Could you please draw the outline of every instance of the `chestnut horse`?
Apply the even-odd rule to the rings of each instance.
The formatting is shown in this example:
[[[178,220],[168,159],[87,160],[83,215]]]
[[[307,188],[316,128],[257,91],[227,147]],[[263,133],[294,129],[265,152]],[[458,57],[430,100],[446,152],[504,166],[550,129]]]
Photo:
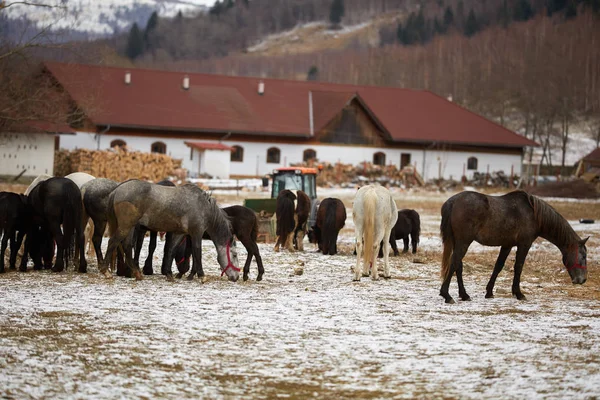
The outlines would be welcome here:
[[[491,276],[486,288],[486,298],[493,298],[493,290],[497,276],[502,270],[512,247],[517,247],[512,288],[512,294],[520,300],[526,299],[520,288],[520,278],[526,257],[533,242],[540,236],[555,245],[562,252],[562,261],[570,276],[573,284],[582,284],[587,280],[586,248],[585,244],[589,238],[581,239],[563,217],[544,201],[523,191],[517,190],[501,196],[490,196],[475,192],[465,191],[451,197],[443,205],[441,211],[442,219],[440,228],[443,242],[443,253],[441,275],[443,281],[440,292],[446,303],[455,303],[448,291],[452,275],[456,273],[460,299],[467,301],[471,299],[465,290],[462,277],[463,265],[462,260],[473,240],[485,246],[499,246],[501,249]]]
[[[318,249],[324,254],[329,255],[333,255],[337,254],[337,240],[339,232],[343,227],[347,218],[346,209],[342,201],[336,198],[325,198],[320,204],[317,213],[317,219],[315,224],[309,234],[309,242],[318,244]]]

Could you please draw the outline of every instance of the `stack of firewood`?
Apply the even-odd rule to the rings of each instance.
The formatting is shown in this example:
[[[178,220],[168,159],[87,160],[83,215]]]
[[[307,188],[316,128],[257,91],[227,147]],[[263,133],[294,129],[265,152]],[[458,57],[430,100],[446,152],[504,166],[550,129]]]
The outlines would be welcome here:
[[[96,151],[84,149],[71,150],[62,150],[55,152],[54,176],[64,176],[74,172],[85,172],[97,177],[102,177],[121,182],[132,178],[154,181],[158,181],[174,175],[176,171],[181,174],[182,159],[173,159],[167,155],[155,153],[146,153],[135,151],[130,151],[124,147],[101,151]]]

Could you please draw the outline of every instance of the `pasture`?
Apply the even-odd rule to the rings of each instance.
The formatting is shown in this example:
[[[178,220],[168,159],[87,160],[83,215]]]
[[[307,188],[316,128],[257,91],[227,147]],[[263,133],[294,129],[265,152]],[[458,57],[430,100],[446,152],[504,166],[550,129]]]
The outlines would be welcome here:
[[[441,240],[439,236],[440,207],[449,194],[393,192],[399,208],[415,208],[421,216],[422,232],[418,253],[390,257],[392,279],[352,281],[354,233],[351,206],[354,191],[318,189],[320,197],[339,197],[346,203],[348,218],[338,242],[338,255],[328,256],[315,252],[315,246],[305,241],[305,252],[273,252],[273,244],[258,244],[266,271],[262,282],[256,282],[256,262],[252,262],[249,281],[230,282],[220,274],[213,242],[203,241],[203,261],[207,282],[179,280],[168,282],[159,273],[163,242],[159,242],[154,258],[154,274],[141,281],[116,277],[110,281],[99,275],[95,257],[88,256],[88,274],[80,274],[72,267],[58,274],[47,271],[10,272],[0,275],[0,397],[12,399],[39,398],[479,398],[594,398],[600,394],[600,249],[599,224],[579,224],[580,217],[600,220],[600,201],[549,200],[582,237],[591,236],[588,245],[589,280],[583,285],[574,286],[562,264],[558,248],[538,238],[528,255],[520,284],[528,300],[520,302],[511,296],[513,250],[496,284],[495,299],[484,299],[486,286],[499,250],[473,244],[465,257],[464,281],[473,301],[459,302],[455,279],[449,289],[458,302],[449,306],[439,294],[440,280]],[[216,194],[221,207],[241,203],[242,198]],[[243,246],[237,245],[241,265],[247,256]],[[141,255],[145,259],[148,237]],[[301,276],[294,273],[296,268],[303,268]]]

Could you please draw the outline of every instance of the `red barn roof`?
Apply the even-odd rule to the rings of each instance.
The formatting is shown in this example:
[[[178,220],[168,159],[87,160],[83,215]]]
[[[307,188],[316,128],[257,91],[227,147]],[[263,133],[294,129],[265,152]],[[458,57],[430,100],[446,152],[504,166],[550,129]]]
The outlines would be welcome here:
[[[357,97],[381,128],[396,142],[433,142],[508,147],[521,147],[537,144],[489,120],[467,110],[429,91],[386,87],[334,84],[310,81],[298,81],[162,71],[47,62],[46,67],[77,103],[84,107],[91,95],[94,99],[94,106],[84,111],[96,126],[124,127],[191,132],[225,132],[281,136],[311,137],[311,128],[316,133],[335,117],[348,102]],[[183,89],[183,78],[189,76],[189,89]],[[260,82],[264,82],[264,93],[259,95],[258,88]],[[130,84],[125,83],[125,74],[130,72]]]

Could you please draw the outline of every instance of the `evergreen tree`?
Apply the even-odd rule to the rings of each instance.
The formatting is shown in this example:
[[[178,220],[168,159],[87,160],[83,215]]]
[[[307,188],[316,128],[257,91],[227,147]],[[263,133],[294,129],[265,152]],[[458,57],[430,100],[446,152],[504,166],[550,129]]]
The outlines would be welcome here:
[[[441,24],[437,17],[434,18],[433,27],[433,31],[434,35],[441,35],[445,33],[445,28],[442,23]]]
[[[454,14],[451,7],[449,5],[445,10],[443,20],[443,25],[445,30],[449,30],[447,29],[452,26],[454,22]]]
[[[126,52],[127,57],[133,60],[142,54],[144,50],[144,43],[143,36],[136,22],[134,24],[130,30],[128,39],[127,43]]]
[[[329,18],[330,22],[335,26],[337,26],[341,23],[342,17],[343,17],[345,13],[344,0],[333,0],[332,5],[331,3]]]
[[[516,21],[526,21],[530,19],[534,16],[534,12],[528,0],[518,0],[515,6],[513,13],[513,19]]]
[[[153,43],[151,43],[153,39],[152,37],[152,33],[156,30],[158,23],[158,16],[156,11],[151,14],[151,15],[146,25],[146,27],[143,35],[143,39],[145,46],[146,49],[149,49],[153,47]]]
[[[468,15],[466,20],[464,29],[464,33],[467,37],[471,37],[476,34],[479,30],[479,25],[476,18],[474,11],[471,8]]]
[[[209,14],[219,17],[221,14],[225,9],[225,5],[219,0],[217,0],[214,4],[209,10]]]
[[[547,11],[549,16],[556,12],[560,12],[561,11],[567,7],[568,0],[547,0]]]
[[[502,5],[498,10],[498,17],[497,17],[500,24],[501,25],[505,28],[507,28],[510,23],[510,14],[508,6],[508,1],[504,0]]]
[[[307,75],[307,80],[310,81],[314,81],[318,80],[318,74],[319,76],[318,68],[314,65],[310,67],[310,68]]]
[[[576,17],[577,15],[577,6],[573,0],[568,3],[568,4],[565,11],[565,15],[566,19],[570,19]]]
[[[396,33],[397,37],[397,41],[403,44],[404,32],[403,28],[402,23],[398,23],[398,25]]]
[[[422,44],[426,43],[428,40],[427,28],[426,23],[423,12],[423,8],[421,8],[418,14],[414,20],[413,31],[414,31],[415,41],[416,41]]]

